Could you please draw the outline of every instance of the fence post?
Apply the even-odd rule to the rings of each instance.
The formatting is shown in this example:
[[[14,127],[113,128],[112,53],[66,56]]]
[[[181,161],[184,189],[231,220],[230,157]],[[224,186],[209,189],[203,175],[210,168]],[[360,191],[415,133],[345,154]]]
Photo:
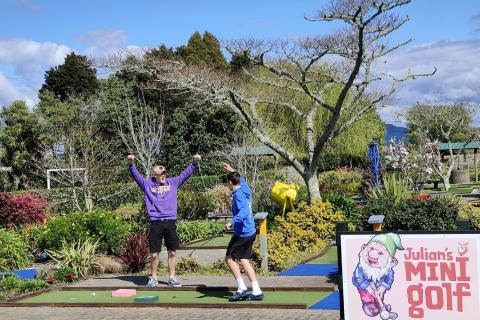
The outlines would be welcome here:
[[[260,249],[261,263],[261,269],[264,273],[268,272],[268,257],[267,234],[267,220],[266,220],[268,213],[266,212],[258,212],[254,217],[255,220],[258,220],[259,224]]]

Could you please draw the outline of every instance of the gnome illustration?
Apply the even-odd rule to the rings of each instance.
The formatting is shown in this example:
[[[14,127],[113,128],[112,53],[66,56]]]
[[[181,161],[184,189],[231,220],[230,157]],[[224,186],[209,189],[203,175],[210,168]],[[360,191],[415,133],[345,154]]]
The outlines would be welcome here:
[[[387,290],[390,290],[394,281],[394,273],[393,268],[398,264],[398,260],[395,258],[396,250],[404,250],[399,235],[392,233],[380,234],[373,236],[368,243],[363,245],[359,255],[359,262],[353,274],[352,281],[359,293],[363,310],[367,316],[374,317],[380,315],[381,320],[392,319],[396,319],[399,315],[392,311],[391,305],[384,302],[384,297]]]

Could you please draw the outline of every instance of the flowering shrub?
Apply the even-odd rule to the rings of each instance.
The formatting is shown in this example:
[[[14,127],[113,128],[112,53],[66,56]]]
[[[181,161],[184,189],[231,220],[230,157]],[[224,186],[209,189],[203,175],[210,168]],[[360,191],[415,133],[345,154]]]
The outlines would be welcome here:
[[[47,277],[46,282],[51,284],[55,282],[61,283],[68,282],[74,282],[78,280],[76,274],[75,270],[71,267],[62,266],[59,270],[54,273],[52,277]]]
[[[335,237],[335,232],[336,222],[344,220],[344,217],[341,211],[335,211],[329,202],[316,201],[311,204],[301,203],[299,207],[290,212],[286,218],[279,216],[275,217],[278,224],[277,229],[268,235],[268,258],[269,270],[274,271],[280,271],[290,264],[295,262],[296,255],[303,251],[318,251],[326,245],[326,244]],[[260,260],[259,244],[257,239],[253,249],[253,258],[255,262],[259,264]]]
[[[11,230],[15,226],[26,224],[43,223],[46,218],[45,208],[46,206],[46,200],[41,196],[33,192],[30,192],[18,195],[13,195],[4,193],[0,193],[0,227],[6,227]]]
[[[433,172],[432,163],[434,159],[434,155],[432,153],[432,148],[435,143],[428,140],[419,146],[418,150],[409,150],[403,141],[398,142],[392,138],[387,146],[381,147],[385,155],[385,161],[388,167],[394,171],[401,173],[407,180],[410,187],[416,195],[418,194],[422,188],[425,181],[430,179]]]

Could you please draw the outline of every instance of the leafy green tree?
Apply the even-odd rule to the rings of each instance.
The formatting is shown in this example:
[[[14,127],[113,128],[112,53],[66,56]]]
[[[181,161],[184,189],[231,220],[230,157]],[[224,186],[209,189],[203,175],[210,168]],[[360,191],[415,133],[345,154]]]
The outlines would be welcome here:
[[[2,108],[0,115],[0,119],[3,124],[0,128],[0,145],[2,145],[4,150],[0,163],[4,166],[11,167],[12,171],[9,175],[9,184],[11,189],[19,189],[28,188],[35,179],[37,171],[32,162],[41,157],[39,149],[42,139],[42,131],[38,119],[34,113],[30,111],[25,101],[18,100],[13,102],[10,106]]]
[[[190,38],[187,45],[177,48],[176,52],[187,64],[201,66],[207,66],[219,70],[228,70],[229,66],[221,50],[220,44],[217,38],[211,32],[205,32],[202,38],[199,32],[195,32]],[[166,57],[165,53],[162,57]]]
[[[92,68],[86,56],[78,55],[72,52],[68,55],[67,55],[63,64],[52,68],[45,73],[45,82],[42,86],[41,91],[48,90],[54,93],[54,95],[63,101],[70,95],[87,97],[96,93],[98,88],[98,83],[96,77],[96,69]]]
[[[220,44],[217,38],[211,33],[206,31],[203,36],[203,41],[207,48],[208,53],[211,60],[211,66],[219,70],[228,70],[229,66],[221,50]]]
[[[200,106],[192,106],[187,104],[182,107],[177,108],[167,123],[167,130],[163,145],[166,164],[169,170],[174,173],[178,173],[185,168],[186,164],[191,160],[191,156],[197,152],[203,155],[202,162],[202,174],[217,174],[223,172],[218,164],[218,160],[214,155],[208,155],[215,151],[226,148],[233,138],[233,133],[236,122],[236,118],[233,112],[228,109],[210,105]]]

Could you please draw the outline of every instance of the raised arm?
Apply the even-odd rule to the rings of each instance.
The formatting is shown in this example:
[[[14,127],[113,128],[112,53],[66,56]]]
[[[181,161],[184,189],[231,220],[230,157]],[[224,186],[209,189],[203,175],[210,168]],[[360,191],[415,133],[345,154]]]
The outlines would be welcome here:
[[[145,183],[145,179],[139,172],[134,163],[135,157],[132,155],[128,155],[127,159],[129,164],[129,170],[132,177],[139,186],[144,190]]]
[[[172,178],[171,179],[172,182],[179,187],[189,178],[190,178],[194,171],[194,170],[198,169],[199,165],[198,164],[201,159],[201,155],[196,154],[193,159],[193,161],[179,176]]]

